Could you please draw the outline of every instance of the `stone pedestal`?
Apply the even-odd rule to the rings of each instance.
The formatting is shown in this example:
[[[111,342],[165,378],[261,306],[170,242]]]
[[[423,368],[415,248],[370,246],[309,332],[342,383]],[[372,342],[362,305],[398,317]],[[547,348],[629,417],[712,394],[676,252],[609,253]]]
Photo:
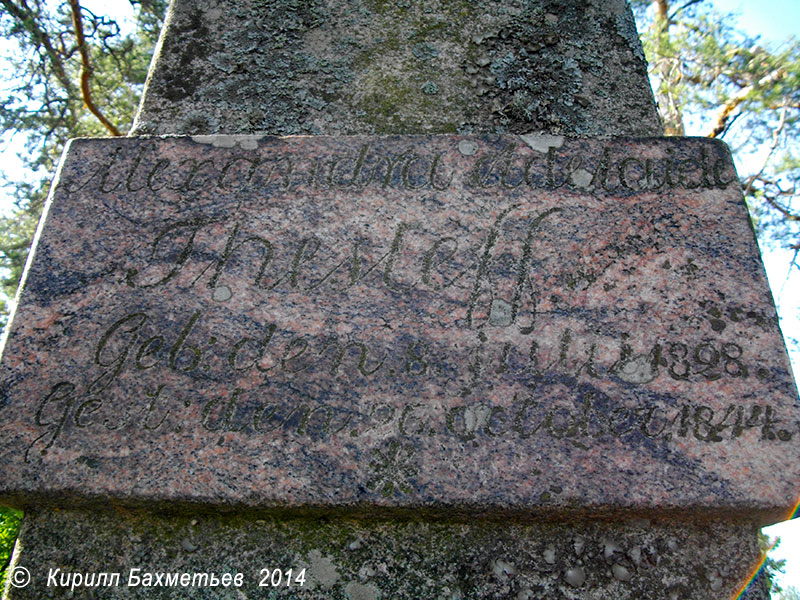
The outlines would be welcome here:
[[[734,598],[748,576],[754,572],[759,559],[755,524],[740,521],[660,522],[643,519],[519,523],[486,519],[465,522],[410,519],[283,518],[259,514],[211,515],[198,511],[157,515],[119,508],[108,512],[52,511],[27,513],[22,535],[23,550],[19,562],[38,574],[43,564],[60,570],[55,578],[68,584],[66,588],[46,587],[46,577],[37,577],[29,587],[11,594],[16,599],[67,598],[75,573],[120,573],[120,587],[76,588],[77,597],[130,598],[280,598],[373,600],[462,599],[475,598],[545,600],[556,598],[609,600]],[[141,569],[133,574],[142,579],[146,573],[242,573],[244,584],[239,588],[198,589],[194,588],[124,587],[132,568]],[[764,598],[763,582],[758,579],[741,599]],[[286,573],[291,567],[294,577],[305,567],[305,585],[285,584]],[[274,568],[283,571],[283,585],[270,588]]]

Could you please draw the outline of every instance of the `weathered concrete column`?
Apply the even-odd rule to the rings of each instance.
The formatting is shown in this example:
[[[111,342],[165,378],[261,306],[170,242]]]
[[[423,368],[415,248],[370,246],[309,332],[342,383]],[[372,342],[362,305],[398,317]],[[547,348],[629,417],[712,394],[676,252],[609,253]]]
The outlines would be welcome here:
[[[719,330],[775,334],[774,312],[748,312],[720,297],[697,314],[681,314],[676,336],[698,327],[697,340],[685,345],[682,337],[658,345],[659,352],[635,356],[643,350],[618,325],[601,325],[611,308],[599,310],[597,339],[612,339],[617,358],[587,367],[595,355],[589,339],[578,358],[568,351],[576,325],[564,326],[552,335],[549,366],[534,352],[538,346],[527,344],[525,371],[541,366],[557,403],[589,389],[580,377],[611,379],[612,390],[648,384],[658,371],[668,384],[637,395],[629,416],[669,406],[671,411],[644,426],[653,439],[630,434],[639,446],[632,451],[622,434],[608,441],[615,413],[610,395],[599,410],[607,431],[588,423],[572,446],[569,419],[551,407],[548,441],[532,446],[501,446],[509,454],[483,455],[495,431],[515,431],[527,441],[533,435],[530,428],[501,422],[502,410],[472,399],[449,410],[441,431],[461,431],[459,443],[441,442],[452,468],[416,497],[415,476],[426,469],[424,462],[406,470],[404,444],[391,437],[372,452],[345,439],[328,467],[300,442],[280,447],[286,464],[265,445],[269,468],[283,469],[275,494],[269,488],[276,479],[259,471],[252,455],[235,464],[235,412],[210,403],[197,411],[205,426],[196,439],[176,427],[174,446],[167,440],[157,453],[137,446],[140,432],[132,432],[130,446],[75,451],[48,425],[67,388],[59,388],[40,406],[37,424],[47,430],[31,444],[19,443],[48,460],[59,460],[80,485],[48,487],[26,479],[3,492],[5,498],[27,510],[14,564],[32,572],[32,584],[8,591],[11,599],[73,597],[68,583],[48,587],[47,573],[245,573],[243,587],[193,588],[74,585],[76,598],[318,598],[319,599],[732,599],[754,572],[760,557],[755,533],[765,521],[779,518],[786,486],[768,490],[761,499],[743,471],[757,463],[742,459],[736,439],[746,438],[754,452],[782,452],[799,433],[759,404],[770,400],[739,395],[743,380],[781,391],[775,406],[785,411],[791,382],[781,348],[763,367],[746,364],[740,338],[705,340]],[[383,178],[395,202],[394,176],[400,187],[425,189],[436,200],[455,160],[475,160],[474,181],[486,183],[486,199],[515,186],[522,177],[545,188],[530,194],[562,194],[563,206],[596,190],[597,214],[612,210],[602,191],[614,187],[624,200],[650,185],[650,164],[644,158],[616,163],[613,169],[599,142],[571,142],[563,137],[659,136],[662,133],[646,76],[647,69],[629,9],[621,0],[173,0],[131,137],[166,134],[202,136],[194,141],[132,140],[113,159],[133,167],[125,178],[111,168],[81,171],[63,185],[68,190],[98,184],[104,203],[135,225],[135,230],[158,218],[156,211],[134,218],[120,208],[127,192],[146,203],[170,187],[170,164],[187,164],[196,170],[165,197],[165,212],[181,204],[184,192],[214,217],[183,212],[178,222],[199,239],[227,214],[212,203],[214,193],[229,194],[234,176],[250,181],[254,172],[240,166],[262,164],[249,155],[225,155],[225,147],[261,153],[266,162],[273,147],[289,154],[325,156],[301,141],[204,137],[215,135],[540,134],[545,137],[525,137],[518,154],[503,154],[511,137],[458,137],[454,151],[442,150],[426,181],[409,168],[393,172],[392,138],[348,143],[347,172],[334,160],[326,179],[315,172],[293,184],[292,174],[306,172],[279,162],[260,188],[238,190],[235,211],[283,184],[288,189],[298,183],[312,208],[316,186],[325,190],[359,180],[359,164],[380,165],[369,143],[388,147],[387,168],[363,183],[366,188]],[[696,166],[661,171],[659,189],[644,190],[678,198],[697,193],[710,203],[719,190],[735,189],[724,149],[698,146],[694,155],[686,147],[655,141],[640,156]],[[550,282],[576,296],[591,290],[568,310],[588,312],[595,280],[611,306],[639,293],[635,286],[615,288],[624,273],[598,262],[612,254],[644,260],[651,255],[646,232],[633,218],[625,235]],[[192,326],[163,325],[193,350],[158,340],[158,330],[130,351],[131,377],[148,377],[161,349],[174,372],[192,366],[193,351],[206,352],[192,339]],[[651,294],[704,277],[681,249],[638,276]],[[251,244],[253,265],[265,262],[266,233],[231,239],[215,263],[197,277],[212,277],[211,302],[227,302],[232,290],[217,280],[239,249]],[[485,332],[477,326],[461,362],[470,384],[501,378],[517,360],[500,344],[502,358],[489,369],[481,361]],[[485,315],[477,316],[483,292],[477,283],[464,286],[470,299],[466,320],[483,319],[497,329],[517,319],[519,302],[491,301]],[[508,249],[513,270],[524,260],[546,262],[536,253],[536,242],[569,256],[580,228]],[[690,384],[708,391],[722,377],[730,392],[730,424],[724,408],[676,403]],[[107,267],[119,287],[143,294],[173,275]],[[96,334],[92,366],[116,369],[111,341],[116,331],[131,334],[143,316]],[[456,255],[445,236],[423,258],[422,281],[437,289],[434,271]],[[106,408],[84,403],[64,423],[64,437],[87,431]],[[336,367],[347,358],[364,375],[376,367],[354,337]],[[299,266],[312,260],[311,241],[288,257],[286,282],[300,280]],[[131,244],[130,255],[162,257],[159,241],[182,232],[168,227],[152,234],[146,252]],[[305,571],[305,583],[274,588],[265,570]],[[474,239],[479,273],[488,271],[493,234]],[[540,298],[544,319],[576,314],[564,312],[571,299]],[[398,383],[394,392],[410,405],[426,393],[416,383]],[[703,448],[732,448],[721,453],[719,473],[697,456]],[[300,341],[279,359],[287,372],[299,371]],[[408,343],[409,376],[422,372],[421,347]],[[347,487],[360,471],[371,468],[384,474],[381,480],[362,480],[356,493]],[[219,190],[201,173],[201,159],[220,167]],[[336,481],[316,488],[318,502],[293,502],[314,481]],[[390,231],[391,249],[373,260],[399,256],[402,228]],[[666,231],[689,226],[664,209],[658,216]],[[309,402],[306,389],[279,388],[298,405]],[[142,476],[126,488],[114,461]],[[391,285],[403,268],[377,270],[379,283]],[[185,307],[192,323],[204,325],[203,304]],[[765,600],[764,587],[757,581],[742,598]],[[240,348],[255,348],[257,332],[245,329]],[[470,472],[463,494],[451,486],[462,470]],[[291,424],[294,432],[311,429],[311,413]],[[255,357],[225,354],[233,370]],[[148,164],[149,156],[135,146],[167,148]],[[593,480],[572,478],[570,472],[604,471]],[[186,263],[193,241],[169,260]],[[98,165],[102,156],[86,149],[85,165]],[[512,488],[490,493],[495,480],[513,482]],[[295,319],[315,310],[301,299]],[[531,402],[548,393],[530,383]],[[529,468],[535,494],[516,465]],[[410,413],[417,435],[427,421]],[[566,361],[587,363],[566,375]],[[703,368],[719,371],[720,378],[703,376]],[[383,222],[383,208],[375,207],[375,223]],[[546,275],[550,264],[530,268]],[[596,218],[612,223],[626,215]]]

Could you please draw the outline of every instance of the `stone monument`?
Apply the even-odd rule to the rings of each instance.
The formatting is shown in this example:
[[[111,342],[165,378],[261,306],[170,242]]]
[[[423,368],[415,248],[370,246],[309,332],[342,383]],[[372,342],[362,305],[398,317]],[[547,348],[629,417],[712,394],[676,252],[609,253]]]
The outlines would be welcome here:
[[[1,359],[3,501],[26,509],[8,597],[424,599],[672,599],[765,598],[758,578],[757,527],[789,516],[798,491],[800,408],[767,283],[729,153],[723,144],[707,139],[662,138],[631,13],[622,0],[434,1],[335,0],[330,2],[173,0],[133,132],[128,138],[73,140],[64,152]]]

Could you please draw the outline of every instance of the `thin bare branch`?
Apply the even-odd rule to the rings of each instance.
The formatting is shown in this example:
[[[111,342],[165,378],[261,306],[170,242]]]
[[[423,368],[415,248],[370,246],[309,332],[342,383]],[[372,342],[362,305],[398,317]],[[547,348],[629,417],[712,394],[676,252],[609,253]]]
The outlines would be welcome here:
[[[781,112],[781,117],[778,124],[773,132],[773,138],[768,152],[764,159],[758,172],[748,178],[748,183],[744,191],[744,195],[747,196],[751,194],[753,185],[757,180],[762,179],[763,174],[779,144],[780,135],[785,127],[786,121],[786,108],[784,104],[784,108]]]
[[[770,206],[771,206],[781,213],[786,220],[796,222],[800,221],[800,215],[792,212],[788,209],[777,202],[774,198],[767,194],[764,194],[764,198]]]
[[[753,193],[753,187],[756,181],[761,181],[767,183],[771,183],[763,178],[763,174],[771,158],[774,151],[773,147],[765,158],[758,172],[748,177],[747,184],[744,189],[743,192],[746,197]]]

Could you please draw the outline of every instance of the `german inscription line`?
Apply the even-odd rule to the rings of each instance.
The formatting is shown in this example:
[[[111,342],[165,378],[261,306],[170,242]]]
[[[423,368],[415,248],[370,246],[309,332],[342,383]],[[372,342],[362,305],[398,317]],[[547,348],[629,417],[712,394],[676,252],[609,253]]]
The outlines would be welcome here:
[[[170,191],[188,193],[204,190],[236,191],[245,189],[266,190],[271,185],[285,190],[300,188],[394,188],[404,190],[450,190],[455,180],[454,168],[447,163],[445,151],[426,153],[417,148],[392,153],[377,145],[365,143],[354,153],[309,157],[290,149],[267,152],[264,156],[243,153],[223,159],[187,157],[178,159],[159,157],[144,144],[132,158],[123,157],[123,149],[119,147],[111,151],[107,160],[90,171],[86,176],[65,182],[67,192],[90,190],[103,193],[127,191],[133,193]],[[544,153],[527,151],[524,145],[509,143],[498,149],[488,149],[476,156],[467,170],[465,186],[478,189],[489,187],[555,189],[563,187],[621,193],[665,189],[723,189],[736,180],[729,158],[720,147],[697,141],[688,153],[665,146],[664,155],[657,158],[632,155],[630,149],[607,146],[594,153],[578,154],[552,146]]]
[[[664,338],[648,347],[636,349],[626,334],[612,341],[598,336],[580,339],[568,325],[550,339],[536,335],[538,294],[528,279],[538,232],[550,219],[565,217],[559,207],[528,215],[507,299],[484,306],[483,290],[491,284],[493,251],[505,221],[518,206],[512,204],[488,225],[478,246],[469,249],[470,260],[458,258],[459,240],[451,235],[435,237],[420,255],[415,279],[403,282],[395,272],[414,223],[399,223],[384,250],[366,249],[358,242],[324,269],[310,268],[326,248],[314,235],[297,241],[282,270],[275,273],[276,241],[250,232],[240,215],[225,219],[193,215],[160,225],[150,238],[150,264],[125,269],[124,288],[145,290],[171,287],[187,273],[201,254],[208,263],[191,282],[192,287],[203,278],[217,300],[226,300],[223,277],[239,255],[255,258],[249,274],[251,286],[265,291],[308,292],[327,286],[341,294],[369,281],[391,291],[422,287],[441,293],[458,286],[465,317],[455,325],[474,332],[458,356],[450,355],[432,340],[403,331],[392,340],[306,334],[277,319],[249,326],[247,334],[232,338],[216,331],[203,310],[186,311],[177,330],[165,333],[162,319],[148,310],[133,310],[113,318],[92,345],[92,372],[84,382],[56,381],[38,402],[34,420],[41,433],[27,448],[45,454],[67,431],[113,430],[181,431],[198,426],[209,432],[232,431],[256,435],[287,435],[314,439],[344,436],[355,438],[377,430],[402,437],[448,435],[474,444],[499,436],[523,439],[544,435],[582,446],[596,438],[638,435],[665,441],[686,436],[703,443],[733,440],[753,429],[763,441],[789,442],[794,436],[770,405],[732,403],[722,409],[687,400],[668,405],[652,401],[615,401],[591,383],[610,380],[629,386],[643,386],[661,377],[686,382],[752,377],[766,383],[772,371],[746,352],[746,343],[724,336],[722,320],[709,317],[710,331],[699,332],[696,340]],[[365,142],[355,154],[306,160],[288,153],[214,160],[153,158],[143,146],[132,160],[121,160],[118,147],[104,164],[62,184],[69,193],[94,194],[153,192],[172,191],[189,204],[194,191],[252,186],[271,191],[298,187],[347,188],[449,189],[455,176],[443,152],[425,155],[414,149],[392,155],[382,154]],[[668,153],[660,159],[617,156],[609,146],[592,157],[572,156],[551,146],[546,153],[531,155],[509,143],[498,151],[476,156],[464,181],[469,188],[574,188],[623,193],[670,188],[726,188],[734,179],[726,167],[728,160],[700,143],[689,158]],[[323,382],[349,379],[354,387],[384,389],[386,381],[434,383],[450,401],[439,403],[365,401],[353,407],[326,404],[325,394],[314,395],[302,381]],[[160,370],[202,381],[216,376],[233,383],[227,393],[205,398],[179,397],[149,375]],[[113,383],[124,374],[147,382],[138,398],[119,398]],[[762,328],[766,317],[748,307],[726,306],[727,318]],[[493,379],[521,383],[500,405],[486,399]],[[208,247],[198,253],[197,239],[220,224],[226,232],[209,261]],[[618,244],[605,253],[606,265],[573,279],[573,285],[590,285],[623,249]],[[515,326],[527,341],[522,345],[489,339],[492,329]],[[564,380],[570,388],[567,401],[556,401],[551,391]],[[263,378],[258,388],[236,386],[237,377]],[[460,265],[449,278],[442,275],[448,260]]]

